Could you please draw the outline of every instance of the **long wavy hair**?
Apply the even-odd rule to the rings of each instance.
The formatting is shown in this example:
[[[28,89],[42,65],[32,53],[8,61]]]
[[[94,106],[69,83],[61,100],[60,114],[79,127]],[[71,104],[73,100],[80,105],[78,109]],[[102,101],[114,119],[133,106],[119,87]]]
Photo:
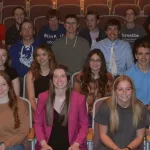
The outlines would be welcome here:
[[[69,72],[68,73],[68,69],[67,67],[62,65],[58,65],[53,72],[50,80],[49,96],[46,107],[46,119],[47,125],[52,126],[52,119],[53,107],[55,100],[55,88],[53,82],[53,75],[55,74],[53,74],[56,69],[63,69],[65,71],[67,79],[68,85],[67,83],[67,88],[65,94],[65,100],[63,104],[62,105],[62,109],[61,111],[59,120],[62,124],[62,126],[66,126],[68,121],[68,113],[70,104],[71,92],[71,85],[70,85],[71,83],[70,82],[71,76]]]
[[[133,114],[132,121],[134,127],[137,127],[138,124],[141,119],[142,115],[142,107],[144,107],[144,106],[136,97],[135,89],[133,81],[127,76],[125,75],[121,75],[123,76],[118,77],[115,81],[113,85],[112,97],[107,101],[108,103],[108,105],[110,109],[110,131],[113,133],[117,132],[119,127],[119,116],[117,108],[117,101],[116,92],[118,84],[123,81],[126,81],[130,83],[132,91],[132,94],[130,102],[130,106],[132,110]]]
[[[4,65],[7,69],[8,66],[9,68],[11,64],[11,58],[8,51],[7,47],[3,44],[2,43],[0,40],[0,51],[2,49],[6,51],[7,59]]]
[[[20,123],[18,111],[18,100],[17,96],[16,96],[12,86],[12,83],[9,77],[6,72],[5,72],[1,70],[0,71],[0,76],[1,76],[5,79],[7,84],[9,88],[8,94],[9,102],[8,104],[13,113],[14,119],[15,120],[14,125],[14,129],[16,129],[20,127]]]
[[[81,82],[81,91],[83,94],[87,94],[89,93],[89,89],[88,88],[90,83],[93,78],[93,74],[91,69],[90,66],[90,58],[95,54],[96,54],[100,57],[101,61],[101,67],[99,73],[99,78],[97,79],[98,85],[98,93],[102,94],[101,95],[101,96],[105,96],[105,94],[107,90],[107,83],[108,81],[107,76],[107,72],[105,59],[103,53],[98,49],[93,49],[88,55],[85,61],[85,63],[83,69],[83,74],[80,78]]]
[[[33,61],[31,65],[30,70],[32,73],[33,79],[35,79],[35,80],[40,78],[41,73],[42,73],[40,65],[37,60],[37,52],[40,48],[41,49],[47,53],[50,58],[49,61],[49,67],[51,72],[53,71],[56,66],[56,62],[55,57],[51,49],[48,45],[42,45],[38,46],[35,50],[33,54]]]

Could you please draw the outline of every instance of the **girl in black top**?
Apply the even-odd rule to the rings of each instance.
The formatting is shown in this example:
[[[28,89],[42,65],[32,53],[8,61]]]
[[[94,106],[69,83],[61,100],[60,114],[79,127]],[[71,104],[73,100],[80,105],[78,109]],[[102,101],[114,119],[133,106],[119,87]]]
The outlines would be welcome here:
[[[53,70],[54,69],[56,64],[55,59],[54,53],[53,55],[51,48],[46,45],[39,45],[35,50],[33,56],[34,59],[32,63],[29,71],[27,74],[26,78],[26,82],[27,96],[29,100],[31,103],[32,108],[35,112],[36,106],[36,99],[38,96],[38,94],[43,92],[49,89],[49,85],[50,75]]]

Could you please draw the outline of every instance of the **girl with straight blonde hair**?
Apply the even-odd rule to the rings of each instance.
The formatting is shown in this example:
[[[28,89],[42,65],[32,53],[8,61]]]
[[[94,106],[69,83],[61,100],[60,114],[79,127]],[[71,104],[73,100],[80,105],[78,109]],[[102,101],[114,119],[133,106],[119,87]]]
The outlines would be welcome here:
[[[109,149],[118,150],[125,150],[140,149],[140,146],[143,140],[145,134],[146,120],[146,107],[136,98],[135,89],[133,82],[128,76],[123,75],[123,76],[118,77],[115,81],[113,85],[112,97],[111,97],[105,101],[104,102],[101,106],[95,118],[95,123],[96,121],[99,125],[99,132],[102,143],[103,144],[97,146],[100,148],[103,150]]]

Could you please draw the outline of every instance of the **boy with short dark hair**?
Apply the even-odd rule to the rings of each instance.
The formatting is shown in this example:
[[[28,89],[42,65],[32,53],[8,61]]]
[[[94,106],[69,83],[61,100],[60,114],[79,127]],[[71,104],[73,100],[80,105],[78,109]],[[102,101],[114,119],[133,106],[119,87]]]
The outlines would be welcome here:
[[[84,29],[79,32],[79,36],[80,36],[86,39],[89,43],[91,47],[91,50],[92,48],[95,44],[97,42],[107,37],[107,35],[106,35],[104,30],[99,28],[98,26],[99,22],[99,16],[96,12],[90,11],[88,12],[87,13],[85,17],[85,21],[87,26],[88,27]]]
[[[57,39],[65,35],[66,31],[64,27],[64,25],[59,23],[59,12],[57,10],[53,9],[52,10],[50,9],[47,13],[46,18],[48,22],[48,24],[43,26],[40,30],[38,35],[40,42],[40,43],[45,44],[47,44],[52,45],[56,39]]]

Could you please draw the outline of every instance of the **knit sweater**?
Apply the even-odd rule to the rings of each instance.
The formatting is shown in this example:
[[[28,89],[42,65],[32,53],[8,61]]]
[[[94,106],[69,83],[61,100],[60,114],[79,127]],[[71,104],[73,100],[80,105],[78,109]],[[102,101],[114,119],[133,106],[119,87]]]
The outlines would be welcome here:
[[[29,131],[29,113],[28,108],[26,104],[23,100],[18,99],[18,111],[20,123],[20,127],[16,129],[14,129],[14,118],[12,109],[8,106],[8,102],[3,104],[0,104],[0,142],[4,142],[6,148],[12,147],[14,145],[23,143],[23,142]]]

